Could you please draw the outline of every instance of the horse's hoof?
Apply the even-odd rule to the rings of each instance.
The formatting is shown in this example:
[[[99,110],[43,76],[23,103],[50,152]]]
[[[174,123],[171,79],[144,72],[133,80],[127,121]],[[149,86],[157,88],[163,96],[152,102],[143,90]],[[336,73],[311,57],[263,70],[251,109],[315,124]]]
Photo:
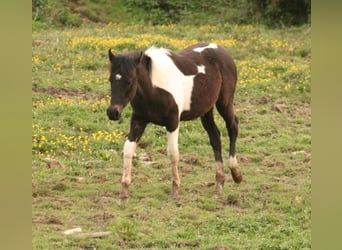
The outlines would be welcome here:
[[[222,172],[217,172],[216,175],[216,192],[217,194],[221,194],[223,190],[225,179],[224,173]]]
[[[127,201],[129,199],[128,190],[126,187],[123,187],[122,192],[121,190],[120,197],[119,195],[121,201]]]
[[[175,199],[179,197],[179,189],[174,187],[171,192],[170,195],[170,197]]]
[[[242,175],[239,170],[238,168],[234,167],[229,167],[229,168],[231,172],[232,177],[235,183],[239,183],[243,180]]]
[[[177,182],[173,181],[172,184],[172,190],[171,195],[173,198],[177,198],[179,194],[179,182]]]
[[[120,195],[120,198],[118,204],[121,206],[127,204],[129,200],[129,197],[128,196],[122,197]]]
[[[179,193],[177,189],[177,191],[173,190],[170,195],[171,197],[175,199],[179,197]]]
[[[215,192],[217,195],[221,195],[223,192],[223,185],[220,183],[216,183],[216,188]]]

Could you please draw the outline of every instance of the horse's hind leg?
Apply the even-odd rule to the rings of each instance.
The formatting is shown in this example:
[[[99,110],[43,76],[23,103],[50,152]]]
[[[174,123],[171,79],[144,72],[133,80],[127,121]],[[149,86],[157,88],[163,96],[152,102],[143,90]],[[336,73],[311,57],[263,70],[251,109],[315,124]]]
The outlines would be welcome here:
[[[236,183],[240,183],[242,180],[242,176],[238,168],[237,160],[236,157],[235,146],[238,134],[238,125],[239,121],[237,117],[238,116],[235,116],[232,102],[231,102],[227,104],[219,102],[216,105],[218,111],[223,118],[224,118],[228,132],[230,142],[229,155],[229,159],[228,166],[231,171],[231,172],[233,179]]]
[[[207,132],[210,140],[210,143],[213,149],[216,163],[216,192],[221,193],[223,188],[225,179],[224,174],[222,157],[221,150],[221,145],[220,132],[217,127],[214,121],[213,113],[213,109],[210,110],[210,111],[206,113],[202,118],[201,116],[201,121],[203,126]]]

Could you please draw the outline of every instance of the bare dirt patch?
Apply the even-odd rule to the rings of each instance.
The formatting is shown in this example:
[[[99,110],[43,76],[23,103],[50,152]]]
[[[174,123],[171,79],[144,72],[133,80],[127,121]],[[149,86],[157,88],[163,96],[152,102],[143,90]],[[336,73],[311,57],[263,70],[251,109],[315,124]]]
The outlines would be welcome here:
[[[93,98],[101,99],[106,97],[106,95],[104,94],[95,93],[92,91],[86,88],[80,88],[78,89],[72,88],[56,87],[51,85],[44,87],[46,86],[39,86],[35,83],[32,87],[32,92],[35,93],[45,93],[58,98],[68,97],[72,97],[81,96],[86,99],[95,99]]]
[[[58,216],[51,214],[53,215],[43,216],[38,216],[32,219],[33,224],[34,223],[49,224],[61,225],[65,224],[61,221],[61,219],[57,217]]]

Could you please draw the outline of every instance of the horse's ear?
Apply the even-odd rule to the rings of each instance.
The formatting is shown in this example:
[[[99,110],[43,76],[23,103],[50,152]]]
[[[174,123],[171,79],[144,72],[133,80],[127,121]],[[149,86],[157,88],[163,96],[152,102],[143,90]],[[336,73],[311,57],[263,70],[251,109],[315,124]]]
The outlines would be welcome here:
[[[115,57],[113,53],[112,54],[111,49],[110,48],[108,52],[109,60],[112,62],[115,58]]]
[[[151,65],[151,58],[145,54],[145,53],[141,51],[137,59],[136,58],[136,62],[137,66],[139,64],[143,65],[150,73]]]
[[[143,61],[144,57],[144,53],[145,52],[141,51],[138,56],[135,60],[136,65],[137,65]]]

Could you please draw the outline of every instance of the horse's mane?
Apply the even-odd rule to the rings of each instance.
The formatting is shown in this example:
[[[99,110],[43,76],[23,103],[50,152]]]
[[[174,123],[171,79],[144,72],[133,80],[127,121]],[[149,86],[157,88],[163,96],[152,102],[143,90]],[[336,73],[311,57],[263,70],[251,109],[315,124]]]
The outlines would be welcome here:
[[[162,53],[163,54],[169,55],[171,54],[171,50],[164,48],[160,47],[162,48],[157,47],[154,45],[153,45],[145,51],[145,54],[148,55],[153,55],[157,53],[158,54]]]

